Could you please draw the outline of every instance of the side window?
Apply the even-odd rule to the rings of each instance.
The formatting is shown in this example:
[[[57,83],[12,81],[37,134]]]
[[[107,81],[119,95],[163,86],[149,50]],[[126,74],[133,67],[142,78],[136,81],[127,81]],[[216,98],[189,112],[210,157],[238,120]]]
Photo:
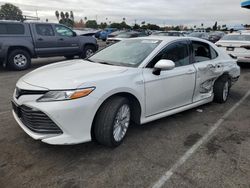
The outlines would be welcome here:
[[[154,66],[159,60],[164,59],[172,60],[175,64],[176,68],[177,67],[188,65],[190,64],[190,58],[188,50],[188,46],[186,42],[176,42],[174,43],[169,45],[152,60],[147,67],[151,68],[155,67]]]
[[[57,34],[61,36],[65,36],[72,37],[73,35],[72,29],[71,31],[69,28],[68,28],[61,25],[57,25],[55,26]]]
[[[0,34],[7,34],[8,33],[7,30],[7,25],[6,24],[2,24],[1,22],[0,27]]]
[[[210,45],[202,42],[194,41],[192,43],[194,56],[194,60],[196,63],[199,62],[211,60],[212,58],[211,59]]]
[[[54,32],[52,26],[48,24],[36,24],[36,31],[38,35],[45,36],[54,36]]]
[[[214,59],[218,57],[218,53],[210,46],[211,55],[211,59]]]
[[[17,35],[23,35],[24,33],[24,26],[21,24],[11,24],[7,23],[9,24],[0,24],[0,34],[7,34],[12,35],[10,34]]]

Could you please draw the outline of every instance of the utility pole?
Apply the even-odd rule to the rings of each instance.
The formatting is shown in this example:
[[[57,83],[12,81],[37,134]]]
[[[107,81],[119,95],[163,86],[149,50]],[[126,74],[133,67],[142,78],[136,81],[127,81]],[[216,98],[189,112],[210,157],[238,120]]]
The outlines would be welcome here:
[[[38,11],[36,9],[36,16],[38,19]]]

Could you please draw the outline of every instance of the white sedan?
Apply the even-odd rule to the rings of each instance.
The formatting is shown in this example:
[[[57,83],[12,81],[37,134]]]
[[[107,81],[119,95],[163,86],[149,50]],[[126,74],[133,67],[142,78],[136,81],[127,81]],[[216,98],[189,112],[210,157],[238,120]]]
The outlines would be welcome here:
[[[167,37],[151,36],[153,37],[131,39],[122,41],[100,51],[86,60],[71,60],[42,67],[24,76],[17,82],[12,103],[14,117],[23,130],[33,138],[49,144],[76,144],[96,140],[103,145],[114,147],[122,143],[132,121],[139,124],[143,124],[213,101],[223,103],[227,100],[230,88],[240,75],[240,69],[232,58],[212,43],[198,38]]]
[[[220,40],[216,43],[217,46],[223,49],[229,54],[234,55],[238,62],[249,63],[250,63],[250,33],[246,32],[238,32],[240,33],[235,33],[229,34],[225,36]]]

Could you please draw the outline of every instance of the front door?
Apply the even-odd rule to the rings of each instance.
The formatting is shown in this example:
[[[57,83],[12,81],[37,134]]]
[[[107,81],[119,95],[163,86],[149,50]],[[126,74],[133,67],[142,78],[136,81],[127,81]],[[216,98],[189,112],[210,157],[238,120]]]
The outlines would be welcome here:
[[[192,103],[192,99],[195,85],[196,70],[192,63],[190,64],[189,46],[187,41],[179,41],[169,45],[158,54],[149,64],[143,71],[145,87],[146,116],[151,116],[160,113]],[[162,71],[160,75],[153,75],[153,66],[161,59],[168,59],[174,62],[176,67],[172,70]]]
[[[64,26],[60,25],[55,25],[55,29],[57,37],[58,43],[58,48],[60,51],[61,55],[76,55],[80,53],[80,48],[79,43],[80,45],[79,38],[80,37],[75,36],[74,32],[70,29]]]

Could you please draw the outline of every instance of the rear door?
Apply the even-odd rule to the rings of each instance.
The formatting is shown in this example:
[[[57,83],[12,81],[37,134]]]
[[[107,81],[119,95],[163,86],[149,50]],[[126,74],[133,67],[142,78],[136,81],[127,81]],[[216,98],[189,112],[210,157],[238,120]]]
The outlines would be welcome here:
[[[46,56],[59,55],[59,51],[58,47],[57,38],[54,31],[53,26],[50,24],[38,23],[40,24],[32,24],[33,28],[32,27],[33,32],[34,42],[36,54],[39,56]]]
[[[74,32],[70,29],[69,28],[62,25],[57,24],[56,26],[55,24],[55,30],[57,38],[58,44],[58,49],[60,50],[60,54],[63,55],[75,55],[80,53],[80,45],[79,36],[76,36]]]
[[[223,65],[220,61],[218,57],[218,54],[208,43],[192,40],[193,58],[193,62],[197,72],[196,79],[196,83],[194,95],[193,99],[193,103],[210,97],[213,95],[213,85],[216,78],[223,73]]]

